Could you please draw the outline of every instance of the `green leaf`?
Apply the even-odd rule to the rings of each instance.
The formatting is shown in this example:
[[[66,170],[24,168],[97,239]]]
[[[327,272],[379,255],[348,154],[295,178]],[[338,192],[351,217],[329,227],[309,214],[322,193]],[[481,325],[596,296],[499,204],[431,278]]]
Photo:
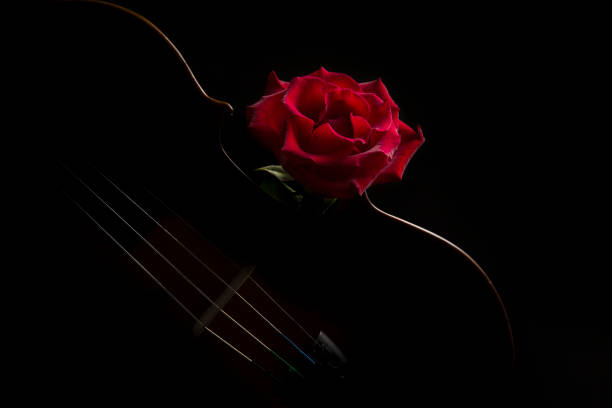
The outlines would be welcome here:
[[[299,185],[295,181],[292,176],[287,173],[281,165],[271,165],[254,170],[262,175],[259,184],[260,188],[276,200],[296,207],[303,201],[303,195],[298,192]],[[294,186],[290,185],[291,182]]]
[[[266,172],[274,177],[280,181],[283,182],[295,181],[293,177],[288,173],[285,170],[281,165],[271,165],[263,167],[254,170],[257,171],[261,171]]]
[[[289,186],[281,182],[277,179],[271,177],[267,177],[261,181],[259,185],[260,188],[273,198],[282,203],[291,204],[295,206],[301,202],[304,197],[300,194],[299,194],[293,189]]]
[[[336,203],[338,199],[336,198],[325,198],[321,201],[323,201],[324,208],[322,209],[321,213],[324,214]]]
[[[302,186],[280,165],[269,165],[255,170],[256,174],[260,175],[258,182],[260,188],[273,198],[302,212],[317,214],[325,214],[333,205],[338,199],[318,196],[308,191]]]

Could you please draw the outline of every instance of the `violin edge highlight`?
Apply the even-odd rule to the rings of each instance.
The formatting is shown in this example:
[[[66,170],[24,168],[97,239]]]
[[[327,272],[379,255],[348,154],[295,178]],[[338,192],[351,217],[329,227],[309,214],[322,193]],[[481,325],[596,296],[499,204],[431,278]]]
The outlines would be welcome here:
[[[196,87],[206,101],[222,108],[225,110],[228,116],[232,116],[234,113],[234,109],[230,103],[210,96],[206,92],[198,80],[190,66],[180,51],[170,39],[160,28],[147,18],[135,11],[112,2],[101,0],[60,0],[64,3],[72,3],[95,4],[100,5],[114,9],[131,16],[142,22],[158,34],[173,51],[178,58]]]
[[[486,281],[502,312],[510,342],[511,350],[512,367],[514,368],[516,364],[516,353],[515,340],[511,323],[506,307],[497,289],[489,276],[479,264],[464,250],[456,244],[445,238],[423,227],[391,214],[384,211],[375,205],[371,200],[366,189],[363,195],[366,202],[371,209],[391,220],[407,226],[439,241],[452,249],[459,254],[471,264],[481,275]]]

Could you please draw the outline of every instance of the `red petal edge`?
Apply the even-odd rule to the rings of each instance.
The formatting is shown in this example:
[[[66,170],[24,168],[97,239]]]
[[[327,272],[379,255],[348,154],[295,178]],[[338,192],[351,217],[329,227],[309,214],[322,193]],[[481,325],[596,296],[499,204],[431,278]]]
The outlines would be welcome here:
[[[417,132],[404,123],[400,121],[399,132],[402,138],[402,141],[391,162],[377,177],[373,184],[401,181],[405,168],[412,157],[425,140],[422,131],[420,127],[417,128]]]

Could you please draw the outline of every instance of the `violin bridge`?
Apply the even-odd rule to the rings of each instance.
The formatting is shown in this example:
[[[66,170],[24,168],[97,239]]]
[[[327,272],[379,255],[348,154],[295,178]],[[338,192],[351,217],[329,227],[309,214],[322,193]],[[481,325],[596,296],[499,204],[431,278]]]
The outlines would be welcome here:
[[[232,298],[240,289],[245,282],[251,275],[255,269],[255,266],[246,266],[239,271],[226,288],[215,300],[215,304],[211,304],[209,308],[204,311],[197,322],[193,325],[193,332],[197,337],[203,332],[204,328],[210,325],[210,324],[218,314],[221,308],[222,310]]]

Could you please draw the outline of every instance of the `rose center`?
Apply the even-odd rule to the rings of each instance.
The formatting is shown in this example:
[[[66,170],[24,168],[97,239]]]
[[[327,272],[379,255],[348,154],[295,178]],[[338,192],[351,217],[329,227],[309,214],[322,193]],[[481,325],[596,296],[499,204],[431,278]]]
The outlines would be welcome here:
[[[349,115],[344,115],[339,117],[328,120],[333,129],[340,134],[348,138],[353,138],[353,130]]]

